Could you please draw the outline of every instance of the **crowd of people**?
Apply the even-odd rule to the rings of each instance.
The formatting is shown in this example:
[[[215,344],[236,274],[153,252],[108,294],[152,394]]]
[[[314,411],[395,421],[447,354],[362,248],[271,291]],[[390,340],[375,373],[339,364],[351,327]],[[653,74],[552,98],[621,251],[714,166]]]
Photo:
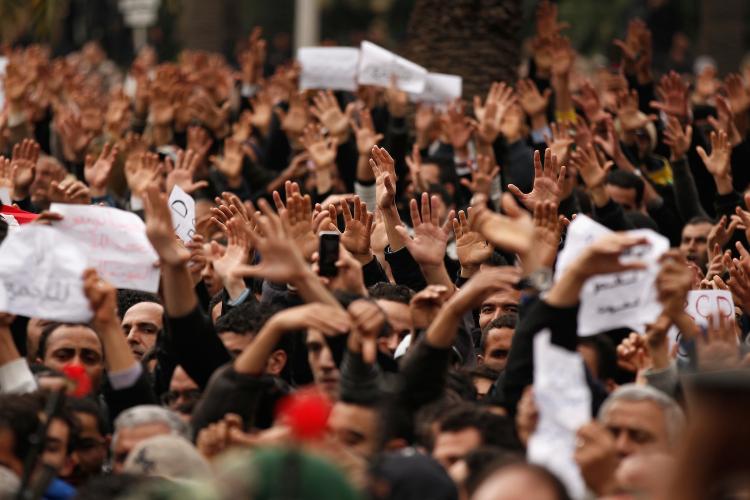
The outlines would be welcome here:
[[[291,62],[267,70],[262,32],[254,30],[231,62],[216,54],[184,50],[176,62],[159,62],[147,46],[123,73],[94,42],[65,57],[51,58],[48,46],[7,47],[0,135],[0,186],[8,194],[1,211],[22,224],[0,220],[0,238],[10,241],[29,225],[59,223],[51,203],[115,206],[144,218],[146,234],[159,259],[159,293],[115,288],[91,268],[81,277],[94,319],[86,325],[0,312],[0,498],[505,499],[562,500],[572,498],[725,499],[750,496],[750,371],[746,370],[750,320],[750,71],[719,76],[710,61],[697,65],[695,73],[653,74],[650,27],[638,19],[630,21],[616,60],[601,68],[585,67],[567,39],[553,4],[540,2],[525,72],[516,82],[497,82],[482,97],[439,105],[415,104],[399,89],[361,86],[356,92],[298,91],[299,65]],[[550,394],[535,386],[540,332],[583,367],[587,423],[571,431],[573,448],[549,446],[550,460],[526,458],[529,442],[557,437],[542,430]],[[642,269],[657,265],[652,298],[660,313],[640,331],[621,327],[579,337],[579,310],[587,281],[605,275]],[[584,215],[611,230],[556,268],[569,226]],[[685,310],[693,290],[724,290],[733,297],[733,315],[712,314],[701,324]],[[186,243],[176,237],[167,200],[175,185],[195,198],[195,235]],[[645,242],[640,228],[662,234],[672,247],[653,262],[636,262],[624,256]],[[577,492],[553,462],[563,461],[585,484],[585,493]]]

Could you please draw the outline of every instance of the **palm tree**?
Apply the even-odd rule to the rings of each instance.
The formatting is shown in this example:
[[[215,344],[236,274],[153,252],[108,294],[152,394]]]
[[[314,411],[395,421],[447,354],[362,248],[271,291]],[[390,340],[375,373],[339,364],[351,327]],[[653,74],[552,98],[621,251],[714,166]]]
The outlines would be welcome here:
[[[464,97],[485,93],[492,82],[498,80],[515,81],[519,62],[520,42],[520,30],[522,19],[520,0],[416,0],[407,31],[407,57],[434,72],[462,75]]]

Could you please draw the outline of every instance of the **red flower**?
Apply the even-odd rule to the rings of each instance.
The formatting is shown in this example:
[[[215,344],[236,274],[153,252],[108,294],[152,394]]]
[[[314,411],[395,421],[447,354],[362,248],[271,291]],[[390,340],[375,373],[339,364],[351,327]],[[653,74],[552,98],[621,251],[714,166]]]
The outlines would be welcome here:
[[[78,364],[66,364],[62,370],[66,377],[71,382],[71,386],[68,391],[68,394],[74,397],[81,398],[86,396],[92,390],[92,383],[84,367]]]
[[[311,440],[319,438],[325,434],[327,423],[332,407],[330,400],[315,390],[302,390],[282,399],[277,407],[277,416],[290,426],[294,436],[303,440]]]

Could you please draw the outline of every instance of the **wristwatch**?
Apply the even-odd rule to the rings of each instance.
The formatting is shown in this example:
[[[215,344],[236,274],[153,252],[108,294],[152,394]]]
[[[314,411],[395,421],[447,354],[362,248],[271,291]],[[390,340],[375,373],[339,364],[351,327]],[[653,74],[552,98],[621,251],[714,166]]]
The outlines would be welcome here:
[[[518,283],[517,288],[525,291],[530,290],[539,293],[546,292],[552,287],[553,277],[552,269],[547,267],[543,267],[534,271],[529,275],[525,277]]]

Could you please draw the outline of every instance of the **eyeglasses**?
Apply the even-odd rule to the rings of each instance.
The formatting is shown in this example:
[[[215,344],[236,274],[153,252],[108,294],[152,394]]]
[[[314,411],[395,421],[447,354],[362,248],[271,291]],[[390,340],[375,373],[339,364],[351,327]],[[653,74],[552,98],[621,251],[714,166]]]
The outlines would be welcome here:
[[[201,395],[201,391],[198,389],[188,389],[190,390],[178,391],[169,391],[161,395],[161,400],[162,404],[166,406],[170,406],[176,402],[181,398],[188,401],[197,401]]]

